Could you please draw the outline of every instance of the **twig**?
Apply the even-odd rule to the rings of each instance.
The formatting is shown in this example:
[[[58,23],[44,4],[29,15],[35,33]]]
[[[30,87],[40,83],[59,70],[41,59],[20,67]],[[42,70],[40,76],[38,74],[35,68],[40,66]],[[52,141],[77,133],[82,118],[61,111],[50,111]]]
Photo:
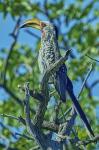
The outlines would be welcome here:
[[[99,79],[98,79],[92,83],[90,87],[91,89],[95,87],[93,86],[96,86],[98,83],[99,85]]]
[[[59,123],[59,121],[58,117],[60,109],[61,103],[61,101],[58,101],[54,108],[55,114],[54,119],[53,117],[53,121],[57,124]]]
[[[27,139],[29,140],[33,140],[33,138],[25,134],[22,134],[15,132],[15,137],[17,135]]]
[[[12,42],[10,49],[9,50],[9,51],[5,64],[3,75],[3,82],[6,86],[6,74],[9,64],[9,60],[11,56],[13,50],[16,44],[18,38],[19,32],[19,30],[17,30],[17,34],[16,32],[15,34],[17,26],[19,26],[21,19],[21,17],[19,17],[13,31],[10,35],[14,38],[13,44]]]
[[[72,110],[70,114],[66,120],[65,123],[61,124],[60,125],[59,131],[58,134],[63,136],[64,137],[65,133],[68,137],[69,136],[72,130],[73,124],[74,126],[75,119],[77,114],[76,114],[75,110]],[[64,139],[62,138],[61,138],[62,140]]]
[[[91,100],[92,98],[92,93],[91,88],[86,81],[85,86],[85,87],[88,91],[88,96]]]
[[[4,124],[5,123],[0,122],[0,126],[3,128],[8,130],[13,137],[14,139],[18,139],[17,138],[10,128]]]
[[[5,117],[6,117],[16,120],[20,120],[16,117],[11,115],[5,114],[0,114],[0,116]]]
[[[53,122],[50,122],[44,121],[42,125],[42,128],[48,130],[56,132],[58,131],[59,126]],[[1,117],[7,117],[11,119],[17,120],[17,121],[22,123],[22,124],[26,126],[26,121],[22,116],[16,117],[12,115],[4,114],[0,114]]]
[[[34,98],[39,101],[43,101],[44,99],[43,95],[41,94],[43,93],[39,93],[34,90],[29,90],[30,96]],[[20,85],[18,85],[18,88],[25,92],[25,87]]]
[[[10,90],[11,89],[7,87],[6,75],[9,64],[9,60],[11,56],[13,50],[17,42],[18,37],[19,33],[18,29],[16,33],[16,29],[18,25],[19,26],[21,19],[21,17],[19,17],[16,23],[12,33],[10,35],[12,36],[14,40],[11,45],[9,50],[7,58],[4,65],[3,77],[2,82],[3,80],[2,86],[8,94],[12,96],[15,101],[22,106],[22,101]]]
[[[90,56],[86,54],[85,56],[86,56],[91,59],[97,62],[99,62],[99,60],[95,59]]]
[[[67,114],[69,114],[72,109],[72,107],[70,107],[65,113],[64,111],[64,116],[62,115],[59,117],[59,121],[60,120],[65,116],[67,116]]]
[[[85,84],[91,73],[93,69],[93,64],[91,64],[88,72],[85,78],[85,80],[84,80],[79,93],[77,98],[79,99],[80,96],[84,88]]]
[[[46,16],[50,21],[51,22],[53,23],[53,20],[51,18],[47,8],[48,0],[44,0],[44,4],[43,2],[44,6],[44,10],[46,10],[44,12]]]
[[[4,114],[0,114],[0,116],[4,117],[8,117],[8,118],[16,120],[20,122],[25,125],[26,125],[26,123],[25,119],[20,116],[18,117],[16,117],[12,115]]]
[[[36,113],[34,120],[35,125],[39,128],[41,128],[44,118],[45,110],[46,112],[48,102],[46,101],[42,101],[44,102],[40,102],[37,110]]]

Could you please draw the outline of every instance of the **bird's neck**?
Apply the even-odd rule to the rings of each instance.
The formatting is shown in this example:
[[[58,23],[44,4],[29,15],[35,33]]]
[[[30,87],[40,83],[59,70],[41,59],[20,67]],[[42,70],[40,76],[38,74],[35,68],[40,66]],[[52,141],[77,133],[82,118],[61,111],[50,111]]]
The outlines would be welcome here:
[[[51,47],[54,46],[52,47],[57,47],[58,49],[58,43],[56,38],[54,34],[48,34],[46,35],[42,35],[41,40],[41,48],[42,48],[46,47],[46,49]]]

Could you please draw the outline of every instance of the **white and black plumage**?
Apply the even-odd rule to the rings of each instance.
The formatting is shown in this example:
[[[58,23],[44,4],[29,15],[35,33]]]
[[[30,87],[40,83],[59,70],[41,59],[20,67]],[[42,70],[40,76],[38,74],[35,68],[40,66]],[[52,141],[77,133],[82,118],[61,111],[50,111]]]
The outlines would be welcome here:
[[[46,70],[46,69],[50,68],[50,66],[60,59],[61,56],[60,53],[58,45],[56,27],[51,23],[43,21],[41,21],[37,19],[32,19],[27,21],[20,27],[22,28],[26,27],[30,27],[35,28],[41,30],[42,34],[41,39],[41,47],[39,51],[39,55],[38,60],[39,68],[42,75]],[[61,100],[64,102],[66,101],[66,91],[68,92],[73,103],[76,111],[78,113],[87,129],[92,137],[93,135],[94,137],[93,129],[92,131],[91,126],[88,121],[85,114],[82,109],[74,94],[73,90],[73,86],[71,81],[67,75],[67,72],[66,65],[64,64],[52,75],[53,83],[59,95]]]

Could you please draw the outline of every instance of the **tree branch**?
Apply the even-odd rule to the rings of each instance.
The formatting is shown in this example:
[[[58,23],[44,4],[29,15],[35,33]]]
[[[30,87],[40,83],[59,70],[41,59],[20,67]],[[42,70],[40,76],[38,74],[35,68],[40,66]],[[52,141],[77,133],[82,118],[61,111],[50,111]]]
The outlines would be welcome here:
[[[99,85],[99,79],[98,79],[92,83],[90,87],[90,88],[94,88],[94,85],[95,87],[98,83]]]
[[[99,62],[99,60],[95,59],[90,56],[86,54],[85,56],[86,56],[92,60],[97,61],[95,62]]]
[[[85,84],[91,73],[94,67],[93,64],[91,64],[88,72],[84,80],[79,93],[77,98],[79,99],[80,96],[84,88]]]
[[[43,121],[42,128],[48,130],[56,132],[58,131],[59,126],[53,122]],[[26,126],[26,121],[22,116],[16,117],[12,115],[4,114],[0,114],[1,117],[7,117],[11,119],[17,120],[17,121],[22,123],[22,124]]]
[[[15,132],[15,135],[17,135],[22,137],[28,140],[33,140],[33,138],[25,134],[22,134]]]
[[[11,56],[13,50],[17,42],[18,37],[19,33],[19,31],[18,29],[16,33],[16,30],[20,23],[21,19],[21,17],[19,17],[13,31],[10,35],[14,38],[13,44],[12,42],[10,49],[9,50],[9,51],[5,64],[3,75],[3,82],[6,86],[6,74],[9,64],[9,60]]]
[[[47,142],[45,138],[44,134],[41,133],[40,129],[31,122],[30,113],[29,98],[30,98],[29,89],[29,83],[26,83],[25,87],[26,89],[25,90],[26,94],[25,103],[25,108],[26,120],[26,124],[30,131],[32,135],[35,139],[36,141],[39,145],[42,150],[46,150],[47,148],[47,144],[46,146]]]
[[[44,100],[44,95],[43,97],[42,93],[39,93],[34,90],[29,90],[30,96],[41,102],[42,101]],[[25,92],[25,87],[20,85],[18,85],[18,88]]]

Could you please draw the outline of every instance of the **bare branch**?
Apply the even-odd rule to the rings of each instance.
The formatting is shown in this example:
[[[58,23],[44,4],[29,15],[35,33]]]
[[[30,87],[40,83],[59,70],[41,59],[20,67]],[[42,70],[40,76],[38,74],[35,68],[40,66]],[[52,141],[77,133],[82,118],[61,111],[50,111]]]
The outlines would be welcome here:
[[[71,112],[72,108],[71,106],[65,113],[64,111],[64,116],[63,116],[62,114],[59,119],[61,121],[62,118],[65,116],[68,116],[66,115],[69,114]]]
[[[57,125],[59,122],[58,116],[61,108],[59,107],[61,107],[61,103],[63,102],[60,101],[58,102],[56,103],[58,104],[56,104],[54,109],[55,115],[53,119],[53,120]]]
[[[40,146],[40,147],[42,150],[46,150],[46,149],[48,145],[46,145],[47,141],[46,141],[45,137],[38,127],[34,125],[31,121],[30,115],[30,111],[29,100],[30,96],[29,91],[29,83],[26,83],[25,87],[26,89],[25,90],[26,94],[25,103],[25,108],[26,120],[26,124],[30,131],[32,135]]]
[[[9,51],[5,64],[3,75],[3,82],[6,86],[6,74],[9,64],[9,60],[11,56],[13,50],[17,42],[18,37],[19,33],[19,31],[18,29],[16,33],[16,30],[20,23],[21,19],[21,17],[19,17],[13,31],[10,35],[14,38],[13,44],[12,42],[10,49],[9,50]]]
[[[84,80],[79,93],[77,98],[79,99],[80,96],[84,88],[85,84],[91,73],[93,69],[93,64],[91,64],[88,72]]]
[[[85,56],[86,56],[91,59],[97,62],[99,62],[99,60],[95,59],[90,56],[86,54]]]
[[[90,87],[90,88],[94,88],[94,85],[95,87],[98,83],[99,85],[99,79],[98,79],[92,83]]]
[[[15,132],[15,135],[17,135],[27,139],[28,140],[33,140],[33,138],[25,134],[22,134]]]
[[[24,125],[26,125],[26,122],[24,118],[20,116],[18,117],[16,117],[12,115],[4,114],[0,114],[0,116],[4,117],[8,117],[8,118],[16,120],[20,122]]]
[[[18,139],[17,138],[13,132],[12,132],[11,128],[10,128],[4,124],[4,123],[0,121],[0,125],[3,129],[7,129],[14,139]]]
[[[59,126],[53,122],[50,122],[44,121],[42,125],[42,128],[48,130],[56,132],[58,131]],[[22,124],[26,126],[26,121],[22,116],[16,117],[12,115],[4,114],[0,114],[1,117],[7,117],[11,119],[17,120],[17,121],[22,123]]]
[[[65,135],[69,136],[72,130],[72,128],[74,124],[77,113],[76,112],[73,108],[69,116],[68,117],[67,119],[66,117],[66,122],[62,124],[60,124],[59,131],[58,130],[58,135],[61,135],[62,137],[60,137],[61,139],[59,140],[63,140],[64,138],[61,138],[64,137],[64,135]]]
[[[34,90],[29,90],[30,96],[34,98],[39,101],[43,101],[44,99],[43,95],[41,94],[43,93],[39,93]],[[18,89],[19,88],[23,91],[25,92],[25,87],[20,85],[18,85]]]
[[[16,117],[11,115],[5,114],[0,114],[0,116],[5,117],[6,117],[16,120],[20,120]]]
[[[44,0],[44,4],[43,2],[44,6],[44,12],[46,16],[50,21],[51,22],[53,23],[53,21],[50,17],[50,16],[49,12],[47,8],[48,0]]]

